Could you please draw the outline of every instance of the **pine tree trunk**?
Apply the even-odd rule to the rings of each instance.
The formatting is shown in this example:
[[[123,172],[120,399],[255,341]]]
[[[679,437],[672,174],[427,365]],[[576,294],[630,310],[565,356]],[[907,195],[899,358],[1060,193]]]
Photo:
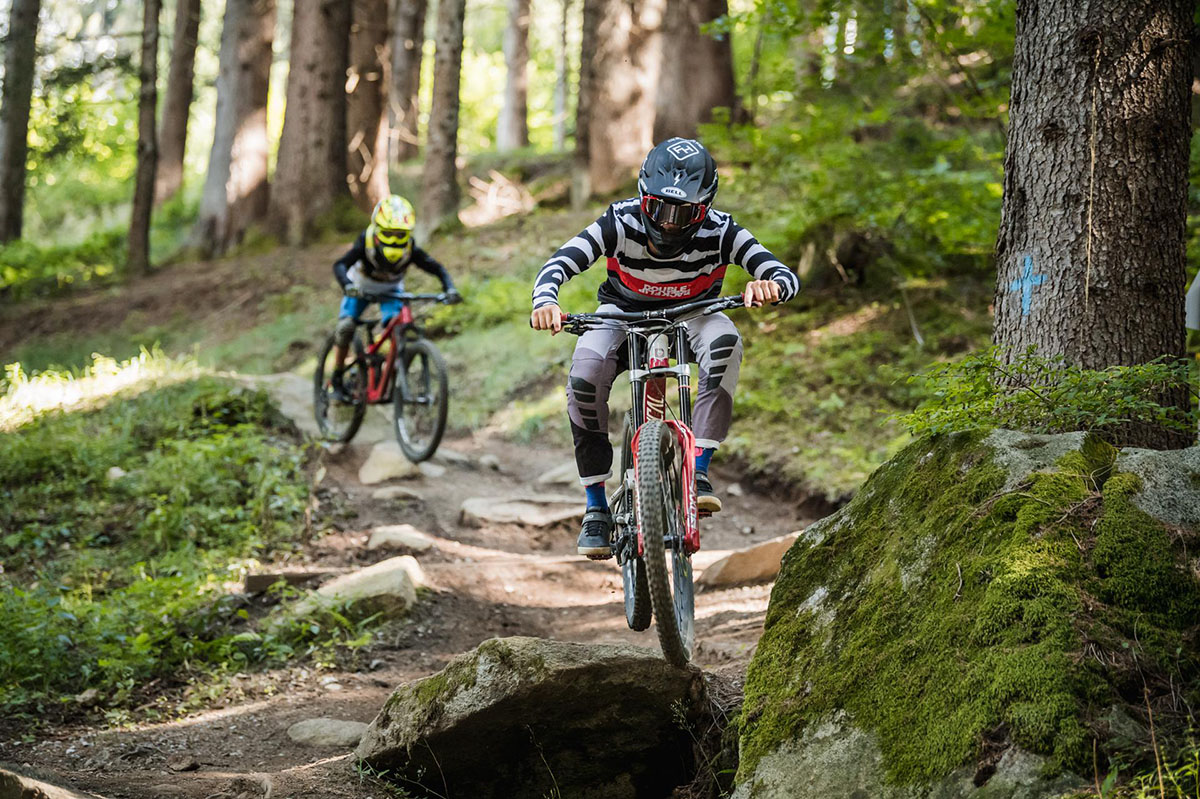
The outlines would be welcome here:
[[[561,0],[561,19],[559,48],[556,63],[556,80],[554,94],[554,146],[556,151],[562,151],[566,149],[567,107],[569,71],[568,36],[571,0]]]
[[[584,0],[584,24],[576,130],[576,172],[573,187],[573,202],[580,203],[590,195],[611,193],[628,182],[652,145],[655,99],[661,56],[660,30],[666,0],[647,0],[634,4],[624,0]]]
[[[22,233],[26,173],[28,128],[36,61],[35,46],[41,0],[12,0],[2,93],[0,97],[0,244],[20,238]]]
[[[456,166],[460,100],[459,96],[464,28],[465,0],[440,0],[438,9],[433,90],[418,224],[423,239],[455,214],[460,197]]]
[[[156,129],[158,28],[162,0],[143,0],[144,15],[139,72],[138,137],[136,175],[128,244],[128,269],[135,274],[146,274],[150,271],[149,248],[149,235],[153,205],[157,154]]]
[[[425,37],[426,0],[396,0],[395,21],[392,40],[392,79],[390,92],[391,100],[394,159],[399,162],[414,158],[418,155],[419,111],[419,94],[423,48]]]
[[[504,38],[504,51],[507,73],[503,103],[497,126],[496,146],[499,151],[504,152],[528,146],[527,99],[529,48],[530,0],[510,0],[508,25]]]
[[[369,211],[376,203],[388,194],[388,96],[387,75],[391,65],[388,50],[388,0],[354,0],[350,44],[350,66],[347,103],[348,170],[350,191],[359,207]]]
[[[1193,4],[1187,0],[1106,0],[1089,3],[1083,10],[1073,0],[1043,0],[1019,4],[1002,221],[996,252],[998,272],[994,340],[1013,358],[1034,345],[1042,357],[1063,355],[1068,363],[1090,368],[1143,363],[1163,355],[1184,356],[1185,231],[1189,144],[1190,38]],[[1149,428],[1129,431],[1121,443],[1154,446],[1184,445],[1187,437]],[[1182,392],[1163,398],[1166,404],[1183,407],[1187,399]]]
[[[174,196],[182,186],[187,131],[194,90],[194,65],[201,11],[201,0],[177,0],[174,24],[174,34],[159,139],[159,163],[156,177],[155,202],[159,204]]]
[[[718,38],[701,32],[701,26],[728,13],[727,0],[699,0],[695,2],[667,2],[662,28],[662,67],[657,89],[653,139],[657,142],[673,136],[695,137],[700,124],[712,121],[714,108],[729,108],[731,119],[736,111],[736,96],[733,69],[733,58],[730,35],[725,33]]]
[[[269,215],[272,227],[294,245],[306,239],[314,220],[332,209],[338,197],[348,196],[346,164],[346,81],[351,5],[347,0],[299,0],[294,7],[285,118],[279,146],[275,182],[271,192]]]
[[[268,199],[268,159],[267,102],[276,16],[276,0],[227,0],[220,48],[214,137],[199,214],[193,237],[194,244],[209,257],[220,254],[241,242],[247,229],[266,218]]]

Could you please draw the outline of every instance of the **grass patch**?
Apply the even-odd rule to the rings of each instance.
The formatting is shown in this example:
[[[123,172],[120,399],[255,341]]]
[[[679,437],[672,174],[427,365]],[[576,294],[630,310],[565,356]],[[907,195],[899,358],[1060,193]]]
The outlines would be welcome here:
[[[173,373],[164,359],[146,355],[121,369],[99,368],[82,377],[59,376],[58,385],[79,395],[79,401],[31,408],[0,439],[0,647],[0,706],[9,711],[43,709],[95,688],[100,703],[111,708],[132,705],[142,684],[157,679],[170,685],[205,679],[213,674],[366,643],[363,625],[349,621],[337,606],[320,606],[303,618],[289,617],[283,607],[268,613],[230,591],[257,560],[298,548],[305,531],[304,515],[309,496],[308,454],[265,396],[201,374],[190,364]],[[12,408],[54,381],[54,375],[13,382],[0,407]]]

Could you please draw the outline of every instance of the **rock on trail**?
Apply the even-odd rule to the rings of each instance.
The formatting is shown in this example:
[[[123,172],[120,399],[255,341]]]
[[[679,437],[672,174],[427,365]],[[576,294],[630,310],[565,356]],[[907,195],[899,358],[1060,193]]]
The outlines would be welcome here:
[[[780,569],[782,557],[799,536],[800,532],[795,532],[766,541],[734,552],[716,561],[707,567],[696,581],[697,586],[708,588],[724,587],[754,582],[761,582],[774,579]]]
[[[705,682],[699,670],[674,670],[655,651],[626,645],[586,645],[523,637],[489,639],[473,651],[455,658],[442,672],[399,687],[371,724],[355,752],[373,768],[390,772],[406,785],[420,784],[432,794],[487,799],[540,799],[548,795],[603,799],[636,796],[667,796],[672,788],[692,779],[692,740],[687,721],[702,712]]]

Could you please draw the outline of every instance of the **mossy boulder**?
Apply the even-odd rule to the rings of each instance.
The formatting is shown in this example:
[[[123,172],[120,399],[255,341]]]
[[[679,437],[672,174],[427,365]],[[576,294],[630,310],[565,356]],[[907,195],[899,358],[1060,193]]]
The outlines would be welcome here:
[[[704,680],[698,671],[672,669],[656,651],[623,645],[585,645],[521,637],[485,640],[477,649],[454,659],[441,673],[399,687],[366,731],[356,753],[367,765],[416,795],[516,799],[556,796],[598,799],[668,796],[674,787],[692,780],[694,769],[689,722],[703,712]]]
[[[1200,448],[1165,454],[1115,449],[1082,433],[1044,437],[997,431],[943,436],[917,441],[875,472],[848,506],[809,528],[785,555],[758,648],[749,669],[740,727],[740,763],[735,796],[745,799],[869,797],[984,797],[1033,799],[1061,796],[1107,773],[1112,762],[1152,761],[1151,716],[1161,751],[1171,757],[1186,733],[1189,708],[1200,706],[1200,545],[1193,508],[1200,508],[1200,480],[1193,476]]]

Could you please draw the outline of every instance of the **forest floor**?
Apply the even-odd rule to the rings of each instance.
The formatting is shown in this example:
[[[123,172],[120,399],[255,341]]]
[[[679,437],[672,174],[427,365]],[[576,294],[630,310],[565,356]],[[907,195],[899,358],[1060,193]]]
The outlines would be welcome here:
[[[429,587],[414,610],[357,654],[354,667],[319,670],[310,663],[235,676],[213,693],[204,709],[174,720],[154,723],[81,714],[69,723],[45,723],[22,736],[0,734],[0,765],[107,797],[215,799],[219,797],[380,797],[392,795],[386,786],[356,773],[352,754],[336,749],[312,749],[292,742],[286,731],[296,721],[321,717],[370,722],[396,685],[437,671],[454,656],[493,636],[526,635],[581,642],[625,642],[655,648],[655,632],[633,633],[624,624],[619,571],[612,562],[591,562],[574,555],[574,521],[549,528],[465,524],[459,511],[466,497],[577,496],[577,486],[537,484],[537,476],[572,459],[567,445],[521,444],[483,428],[465,436],[461,430],[442,444],[443,475],[403,481],[419,499],[380,499],[356,477],[371,444],[390,433],[388,425],[367,425],[355,444],[325,459],[326,474],[318,492],[323,504],[354,512],[284,563],[262,567],[340,574],[389,557],[393,553],[367,551],[366,540],[374,526],[407,522],[435,539],[435,547],[417,556]],[[0,354],[41,339],[56,341],[59,351],[80,351],[117,333],[168,319],[176,342],[189,335],[207,348],[223,346],[270,320],[270,297],[302,287],[318,290],[329,285],[328,265],[341,249],[341,244],[173,267],[125,289],[76,296],[7,311],[0,318]],[[702,592],[697,601],[697,664],[736,678],[743,673],[759,637],[771,586],[760,585]],[[704,550],[695,558],[699,570],[728,551],[799,529],[808,522],[790,501],[757,492],[747,483],[741,492],[725,492],[726,509],[704,525]],[[291,368],[310,352],[311,337],[277,341],[266,363]],[[717,486],[727,488],[741,476],[716,466]],[[484,455],[494,456],[498,471],[480,465]]]

